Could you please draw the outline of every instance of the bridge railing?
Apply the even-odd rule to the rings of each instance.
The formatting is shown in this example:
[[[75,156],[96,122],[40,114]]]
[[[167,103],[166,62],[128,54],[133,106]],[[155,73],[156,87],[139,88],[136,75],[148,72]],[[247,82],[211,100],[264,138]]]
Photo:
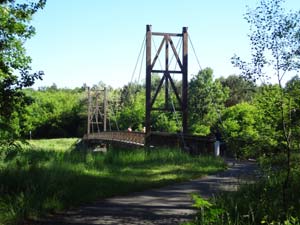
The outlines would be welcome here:
[[[177,133],[152,132],[151,132],[149,140],[151,146],[161,146],[174,147],[178,148],[179,147],[183,147],[188,150],[191,154],[214,154],[214,149],[215,137],[211,136],[205,136],[190,135],[186,134],[184,135]],[[109,132],[92,133],[84,136],[83,139],[87,141],[95,142],[100,141],[109,142],[117,144],[127,144],[137,146],[144,146],[145,142],[145,138],[146,134],[141,132],[112,131],[107,131]]]
[[[135,144],[142,145],[144,145],[145,141],[145,133],[139,132],[133,132],[117,131],[113,131],[111,132],[106,132],[94,133],[87,135],[84,136],[84,139],[92,140],[93,139],[100,139],[110,141],[116,141]]]

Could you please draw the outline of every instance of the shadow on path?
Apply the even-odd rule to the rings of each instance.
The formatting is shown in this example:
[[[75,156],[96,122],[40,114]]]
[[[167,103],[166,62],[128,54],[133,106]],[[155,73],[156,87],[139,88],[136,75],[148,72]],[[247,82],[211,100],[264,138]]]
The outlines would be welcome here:
[[[179,224],[185,221],[193,219],[195,212],[192,207],[192,203],[190,193],[198,193],[203,197],[207,198],[220,191],[235,191],[240,183],[252,177],[256,174],[256,164],[251,162],[240,162],[236,163],[228,160],[229,169],[223,172],[194,180],[164,187],[165,188],[154,189],[125,196],[111,198],[99,201],[89,205],[85,206],[59,214],[38,223],[42,225],[52,225],[56,224],[63,225],[81,225],[86,224],[90,225],[94,224],[113,225],[126,224],[151,225],[155,224],[160,225]]]

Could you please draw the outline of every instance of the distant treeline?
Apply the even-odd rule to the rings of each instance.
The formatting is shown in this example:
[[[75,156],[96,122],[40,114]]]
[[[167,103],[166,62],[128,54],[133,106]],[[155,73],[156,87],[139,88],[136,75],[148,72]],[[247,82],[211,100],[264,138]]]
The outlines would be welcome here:
[[[278,105],[280,89],[277,85],[264,85],[258,86],[238,76],[233,75],[226,78],[213,79],[213,72],[211,68],[207,68],[192,77],[189,83],[189,129],[190,133],[201,135],[217,134],[225,140],[232,150],[234,149],[241,154],[252,155],[257,151],[266,151],[280,146],[280,140],[277,139],[280,125]],[[29,89],[24,90],[30,104],[23,110],[22,114],[16,114],[14,128],[22,138],[37,138],[82,137],[87,130],[87,94],[85,84],[81,88],[69,89],[58,88],[55,84],[49,87],[44,87],[37,90]],[[145,84],[130,83],[119,88],[106,87],[108,91],[108,105],[107,130],[125,130],[129,127],[136,131],[142,131],[144,126],[145,108]],[[290,102],[290,115],[286,115],[292,117],[292,125],[290,129],[294,129],[295,139],[300,137],[300,130],[299,126],[300,120],[300,80],[297,76],[288,81],[284,89],[286,101]],[[181,131],[181,116],[179,112],[166,112],[152,111],[152,129],[156,131],[177,132]],[[164,91],[160,91],[154,107],[164,107]],[[178,106],[175,95],[171,93],[169,104],[171,109]],[[153,92],[160,82],[160,78],[157,74],[152,80]],[[101,81],[98,85],[94,85],[90,90],[101,90],[106,86]],[[175,82],[176,87],[180,90],[182,82]]]

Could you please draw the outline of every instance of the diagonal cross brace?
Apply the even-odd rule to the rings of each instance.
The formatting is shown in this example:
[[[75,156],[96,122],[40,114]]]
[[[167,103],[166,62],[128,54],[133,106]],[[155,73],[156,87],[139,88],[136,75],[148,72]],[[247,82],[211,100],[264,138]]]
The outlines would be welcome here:
[[[153,69],[158,58],[164,44],[170,43],[172,50],[179,66],[181,70],[180,72],[182,72],[183,68],[183,66],[177,52],[173,42],[170,36],[168,35],[164,35],[164,37],[161,42],[156,54],[151,65],[151,69]]]

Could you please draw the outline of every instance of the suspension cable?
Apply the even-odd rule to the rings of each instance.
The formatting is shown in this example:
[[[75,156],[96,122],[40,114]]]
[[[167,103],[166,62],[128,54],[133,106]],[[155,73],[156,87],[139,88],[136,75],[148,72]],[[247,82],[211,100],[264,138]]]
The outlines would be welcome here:
[[[190,35],[188,35],[189,40],[191,44],[195,57],[197,61],[198,65],[200,69],[201,71],[202,69],[202,67],[201,67],[199,59],[197,55],[192,41],[190,37]]]
[[[221,125],[221,129],[222,129],[224,134],[225,134],[226,137],[228,135],[226,134],[222,119],[221,114],[217,106],[215,99],[211,96],[209,97],[211,97],[211,101],[213,105],[218,117],[219,123]],[[200,64],[199,59],[197,55],[192,41],[190,35],[188,35],[189,40],[191,44],[193,51],[197,61],[200,71],[202,70],[202,68]],[[212,91],[209,87],[206,87],[206,89],[208,92],[209,93],[213,92]]]
[[[142,70],[143,62],[144,62],[145,54],[146,45],[144,45],[142,56],[142,61],[141,59],[139,74],[137,83],[141,82],[140,81],[141,74]]]
[[[145,48],[146,35],[145,35],[142,43],[141,46],[137,59],[134,69],[132,74],[130,83],[132,83],[136,70],[140,57],[141,53],[142,53],[142,49]]]

